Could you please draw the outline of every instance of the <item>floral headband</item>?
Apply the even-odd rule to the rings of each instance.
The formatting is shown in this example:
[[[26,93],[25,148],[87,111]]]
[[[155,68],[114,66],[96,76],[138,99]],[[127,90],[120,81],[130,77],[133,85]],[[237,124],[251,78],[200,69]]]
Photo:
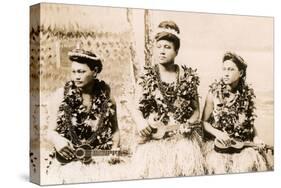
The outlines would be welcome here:
[[[95,69],[93,68],[94,66],[97,67],[97,73],[100,73],[102,69],[102,62],[100,58],[92,52],[81,49],[77,49],[77,48],[69,52],[68,53],[69,58],[71,61],[75,61],[79,63],[84,63],[88,65],[91,70]]]
[[[92,53],[93,52],[82,50],[84,49],[75,49],[73,50],[69,52],[68,51],[68,56],[71,57],[78,57],[87,59],[95,61],[99,61],[100,59],[97,55]]]
[[[153,36],[155,36],[160,33],[164,32],[169,33],[176,36],[178,38],[180,38],[180,36],[178,32],[173,29],[169,28],[157,28],[155,32],[155,35]]]

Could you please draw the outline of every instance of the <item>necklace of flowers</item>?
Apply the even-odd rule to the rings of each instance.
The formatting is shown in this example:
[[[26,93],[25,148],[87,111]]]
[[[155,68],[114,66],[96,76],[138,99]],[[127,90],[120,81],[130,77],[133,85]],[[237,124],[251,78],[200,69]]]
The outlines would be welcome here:
[[[240,91],[237,90],[232,100],[231,101],[227,101],[232,94],[229,87],[221,80],[218,82],[216,81],[211,87],[212,93],[216,93],[217,97],[220,99],[220,103],[216,105],[216,119],[219,121],[213,126],[227,132],[230,136],[240,140],[252,140],[254,135],[254,123],[256,116],[255,111],[255,105],[254,101],[255,97],[256,97],[252,88],[245,84],[242,86]],[[239,118],[241,120],[242,123],[238,123]]]
[[[199,78],[196,73],[196,70],[192,70],[191,68],[187,68],[186,66],[182,66],[184,73],[182,77],[179,80],[177,84],[176,92],[173,92],[174,102],[169,104],[174,108],[170,110],[167,103],[164,99],[164,96],[161,91],[160,91],[163,97],[163,99],[155,96],[155,91],[157,87],[160,89],[160,87],[157,83],[158,78],[154,67],[145,67],[146,72],[144,76],[142,76],[140,84],[144,90],[143,96],[140,102],[140,110],[143,114],[144,118],[147,118],[151,113],[156,112],[157,116],[155,120],[160,121],[166,125],[169,121],[169,113],[172,112],[175,120],[180,123],[186,123],[193,113],[195,109],[195,106],[193,106],[192,101],[198,99],[197,87],[199,84]]]
[[[82,104],[83,99],[82,98],[81,89],[75,86],[74,82],[70,81],[65,85],[64,99],[60,107],[58,115],[58,128],[69,129],[72,141],[78,145],[82,145],[78,135],[76,133],[73,128],[78,127],[84,129],[87,127],[91,127],[92,132],[92,136],[84,142],[89,143],[93,141],[93,136],[96,132],[100,132],[103,130],[102,127],[110,127],[110,122],[106,119],[110,116],[116,111],[112,108],[113,104],[107,98],[105,92],[101,92],[92,99],[92,105],[90,110],[88,113],[86,107]],[[100,117],[98,122],[94,125],[93,121],[97,120],[97,115],[101,116]],[[104,125],[108,123],[109,125]]]
[[[169,91],[170,87],[164,86],[165,85],[161,79],[159,67],[159,65],[155,65],[156,79],[157,77],[156,82],[158,87],[163,97],[163,99],[165,103],[168,107],[170,111],[174,112],[176,110],[174,104],[174,103],[177,97],[177,94],[179,86],[179,74],[178,65],[177,68],[177,78],[176,83],[172,91]],[[170,83],[173,84],[175,83]]]

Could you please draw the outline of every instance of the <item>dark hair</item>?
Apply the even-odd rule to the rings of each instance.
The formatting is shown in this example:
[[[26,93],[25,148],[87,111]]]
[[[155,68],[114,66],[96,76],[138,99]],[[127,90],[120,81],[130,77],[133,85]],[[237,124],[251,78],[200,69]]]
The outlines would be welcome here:
[[[172,33],[167,32],[163,31],[161,32],[156,34],[155,39],[157,41],[161,40],[165,40],[169,41],[173,43],[176,51],[178,51],[180,47],[180,40],[177,36]],[[173,30],[178,34],[180,34],[180,30],[176,23],[172,21],[162,21],[158,26],[158,28],[170,29]]]
[[[100,73],[102,70],[102,64],[100,60],[96,60],[94,61],[86,58],[82,58],[80,57],[75,59],[71,58],[69,59],[72,61],[74,61],[82,64],[86,64],[90,69],[92,71],[97,71],[95,72]]]
[[[102,64],[101,60],[93,53],[89,51],[87,51],[80,49],[73,49],[69,54],[69,59],[72,61],[79,62],[77,63],[85,64],[89,67],[91,71],[95,71],[94,70],[98,73],[100,73],[103,67]]]
[[[246,75],[247,65],[243,58],[240,56],[232,52],[226,52],[223,57],[222,62],[223,60],[223,63],[228,60],[230,60],[237,66],[238,70],[242,72],[242,74],[239,81],[238,88],[239,89],[240,87],[240,90],[245,83],[246,77]]]

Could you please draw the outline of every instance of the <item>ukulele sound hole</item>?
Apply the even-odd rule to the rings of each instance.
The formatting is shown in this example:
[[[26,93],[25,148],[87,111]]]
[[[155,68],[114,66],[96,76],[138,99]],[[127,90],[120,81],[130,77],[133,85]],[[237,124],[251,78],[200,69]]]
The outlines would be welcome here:
[[[80,148],[76,150],[76,157],[80,159],[84,158],[85,154],[85,151],[81,148]]]

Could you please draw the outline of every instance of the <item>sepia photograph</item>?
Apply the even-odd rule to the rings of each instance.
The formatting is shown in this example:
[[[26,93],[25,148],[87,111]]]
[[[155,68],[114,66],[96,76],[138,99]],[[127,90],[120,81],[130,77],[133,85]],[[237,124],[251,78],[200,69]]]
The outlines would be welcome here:
[[[49,3],[40,3],[30,7],[30,26],[29,30],[30,54],[30,181],[42,185],[130,180],[258,172],[274,171],[274,17],[217,14],[161,10],[123,8]]]

